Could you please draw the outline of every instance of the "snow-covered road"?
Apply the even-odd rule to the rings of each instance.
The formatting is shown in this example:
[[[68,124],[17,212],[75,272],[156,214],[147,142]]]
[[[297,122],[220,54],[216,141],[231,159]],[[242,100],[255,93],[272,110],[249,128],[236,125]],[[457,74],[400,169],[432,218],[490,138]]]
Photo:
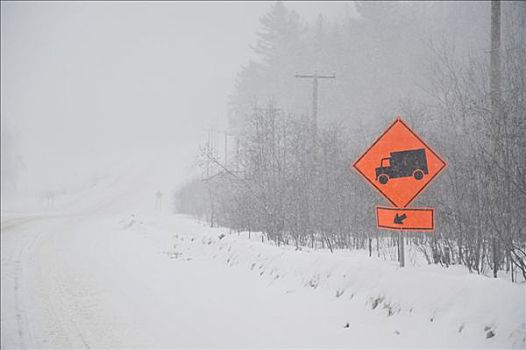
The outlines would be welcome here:
[[[72,214],[46,214],[27,216],[3,216],[1,239],[1,310],[1,349],[24,348],[85,348],[266,347],[466,347],[524,346],[521,324],[524,287],[474,276],[452,276],[458,291],[453,291],[440,271],[403,272],[383,262],[357,260],[356,271],[371,269],[350,279],[343,274],[337,257],[329,257],[268,246],[233,234],[223,239],[217,237],[225,230],[212,230],[186,217],[167,214],[136,215],[126,211],[107,210],[101,207]],[[371,307],[371,295],[385,295],[386,291],[372,286],[383,280],[388,288],[394,284],[383,276],[397,274],[395,278],[414,282],[417,287],[399,287],[401,298],[406,291],[417,297],[428,289],[436,290],[436,300],[444,300],[442,290],[452,290],[452,299],[442,306],[422,299],[406,305],[378,299],[381,307]],[[304,266],[313,273],[324,260],[336,264],[327,270],[350,287],[335,296],[333,288],[316,288],[322,280],[296,282],[293,270]],[[490,315],[482,308],[495,309],[485,300],[492,300],[492,291],[502,291],[500,314]],[[243,263],[229,263],[230,256],[242,259],[235,249],[246,257]],[[276,259],[265,267],[260,262],[273,255]],[[472,298],[472,290],[481,290],[480,301]],[[486,338],[489,328],[496,331],[496,337]],[[346,258],[344,266],[356,264],[352,258]],[[279,258],[283,260],[283,271],[278,271]],[[431,286],[432,281],[437,281],[438,288]],[[464,302],[466,314],[460,314]],[[484,317],[495,321],[484,323]],[[471,305],[461,300],[472,300]]]
[[[86,215],[54,215],[11,218],[2,221],[2,348],[28,348],[205,347],[275,347],[350,346],[360,339],[351,341],[348,330],[344,328],[341,306],[332,299],[330,303],[321,295],[297,292],[284,292],[278,288],[271,288],[253,273],[219,264],[206,256],[195,256],[175,259],[171,250],[173,243],[172,235],[159,230],[150,232],[130,229],[134,222],[130,217],[105,216],[98,213]]]

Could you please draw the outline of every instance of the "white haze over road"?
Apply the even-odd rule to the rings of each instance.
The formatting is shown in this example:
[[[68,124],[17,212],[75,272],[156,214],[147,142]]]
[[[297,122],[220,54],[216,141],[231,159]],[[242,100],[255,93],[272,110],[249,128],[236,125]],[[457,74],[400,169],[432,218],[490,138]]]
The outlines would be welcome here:
[[[122,162],[132,161],[139,168],[143,159],[159,158],[163,161],[177,164],[188,173],[199,146],[206,137],[206,128],[226,128],[228,94],[232,92],[236,74],[252,55],[250,47],[255,41],[260,18],[270,6],[270,2],[2,2],[1,34],[2,88],[2,128],[7,127],[15,142],[7,146],[5,152],[16,152],[23,164],[18,185],[19,193],[52,190],[75,185]],[[320,13],[330,17],[342,12],[344,3],[327,4],[298,2],[289,4],[309,20]]]

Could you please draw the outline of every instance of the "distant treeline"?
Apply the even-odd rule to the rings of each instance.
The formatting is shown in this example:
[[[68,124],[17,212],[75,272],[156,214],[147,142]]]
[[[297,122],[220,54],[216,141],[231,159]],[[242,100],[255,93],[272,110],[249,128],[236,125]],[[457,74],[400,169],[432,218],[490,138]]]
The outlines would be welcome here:
[[[231,102],[231,122],[227,163],[222,149],[209,142],[202,147],[200,159],[203,176],[179,190],[175,199],[178,211],[206,218],[212,224],[245,231],[262,231],[272,242],[305,246],[378,250],[381,244],[396,244],[387,232],[375,229],[374,206],[385,203],[349,166],[397,115],[402,115],[414,129],[448,161],[449,166],[412,205],[436,208],[437,230],[433,233],[414,233],[407,236],[430,263],[462,264],[479,273],[506,271],[526,277],[526,63],[526,4],[521,2],[502,2],[502,40],[500,54],[500,89],[490,92],[490,2],[432,3],[367,2],[356,4],[357,16],[351,10],[344,18],[328,23],[321,17],[314,23],[304,23],[299,15],[278,1],[261,20],[262,27],[254,48],[257,58],[241,70]],[[319,116],[316,128],[312,122],[312,87],[307,80],[294,78],[295,73],[336,74],[335,80],[320,81]]]

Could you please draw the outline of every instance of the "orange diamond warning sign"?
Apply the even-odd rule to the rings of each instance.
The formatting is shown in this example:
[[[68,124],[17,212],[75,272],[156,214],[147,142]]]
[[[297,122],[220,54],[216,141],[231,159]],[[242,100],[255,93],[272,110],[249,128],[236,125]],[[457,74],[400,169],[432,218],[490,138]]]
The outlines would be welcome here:
[[[397,118],[394,122],[352,166],[375,188],[396,207],[401,208],[406,207],[444,168],[446,164],[420,137],[413,132],[401,118]]]

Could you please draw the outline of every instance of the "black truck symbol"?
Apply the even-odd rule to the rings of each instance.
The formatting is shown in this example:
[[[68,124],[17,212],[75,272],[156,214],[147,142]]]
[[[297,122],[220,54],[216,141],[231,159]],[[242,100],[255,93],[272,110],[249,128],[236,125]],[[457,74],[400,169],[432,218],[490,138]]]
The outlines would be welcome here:
[[[424,176],[424,174],[428,174],[427,158],[426,157],[425,149],[414,149],[416,150],[411,150],[392,152],[390,153],[390,157],[381,159],[379,167],[375,169],[376,173],[376,180],[382,184],[386,184],[390,178],[413,177],[417,180],[421,180]]]

